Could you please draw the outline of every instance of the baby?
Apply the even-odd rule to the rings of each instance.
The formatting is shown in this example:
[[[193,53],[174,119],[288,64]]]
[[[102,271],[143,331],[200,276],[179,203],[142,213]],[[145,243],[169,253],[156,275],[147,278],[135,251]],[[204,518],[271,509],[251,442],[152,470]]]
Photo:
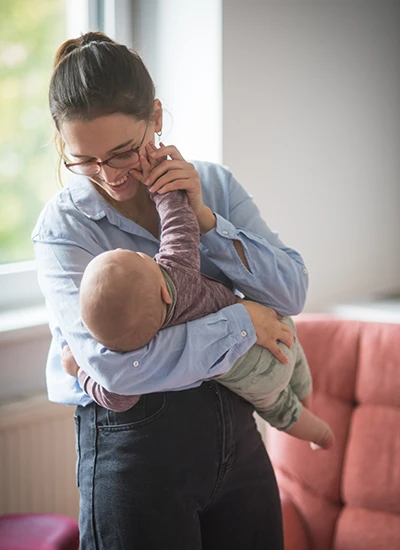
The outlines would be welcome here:
[[[109,349],[122,352],[137,349],[147,344],[160,329],[196,319],[240,301],[225,285],[200,273],[200,257],[199,250],[200,234],[197,220],[183,191],[173,191],[162,195],[157,193],[152,196],[160,217],[162,232],[159,252],[154,259],[143,253],[120,249],[105,252],[94,258],[86,268],[80,290],[82,320],[94,338]],[[256,344],[238,360],[226,374],[216,377],[218,381],[254,405],[259,415],[273,426],[295,437],[312,442],[315,446],[325,449],[332,447],[334,438],[330,427],[303,405],[311,392],[311,376],[303,350],[296,338],[294,323],[289,317],[283,320],[291,327],[295,340],[291,349],[280,344],[289,359],[289,365],[283,365],[266,349]],[[99,405],[115,411],[129,410],[141,396],[123,396],[108,392],[87,375],[83,370],[79,368],[78,376],[81,386]]]

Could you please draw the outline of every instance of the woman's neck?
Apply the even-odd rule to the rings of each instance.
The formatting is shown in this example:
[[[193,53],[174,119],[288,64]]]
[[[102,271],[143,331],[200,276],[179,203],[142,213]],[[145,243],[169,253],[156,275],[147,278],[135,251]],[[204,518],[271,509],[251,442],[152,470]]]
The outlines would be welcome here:
[[[145,186],[144,185],[140,185],[136,194],[133,198],[127,201],[117,201],[111,197],[101,188],[96,186],[96,188],[109,204],[110,204],[116,209],[125,217],[136,223],[148,231],[157,238],[159,238],[159,220],[157,211],[154,203],[151,199]]]

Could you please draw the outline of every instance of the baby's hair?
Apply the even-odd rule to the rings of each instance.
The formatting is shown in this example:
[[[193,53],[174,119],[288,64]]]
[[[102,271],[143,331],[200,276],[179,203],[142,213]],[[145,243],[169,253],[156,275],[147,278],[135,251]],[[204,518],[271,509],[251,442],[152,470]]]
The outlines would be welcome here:
[[[144,346],[152,339],[161,327],[163,306],[160,294],[160,286],[155,276],[142,268],[142,262],[135,266],[134,256],[128,266],[115,260],[112,252],[105,252],[94,258],[85,270],[80,287],[80,302],[82,319],[87,329],[96,340],[107,348],[117,351],[131,351]]]

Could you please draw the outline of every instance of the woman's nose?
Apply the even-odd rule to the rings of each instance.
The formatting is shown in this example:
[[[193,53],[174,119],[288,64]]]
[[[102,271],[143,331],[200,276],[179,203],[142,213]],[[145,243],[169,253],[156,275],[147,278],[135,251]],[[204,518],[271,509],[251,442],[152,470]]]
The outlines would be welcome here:
[[[117,180],[118,180],[119,176],[120,169],[110,167],[110,166],[106,165],[102,165],[99,173],[103,180],[107,182],[107,183],[111,183]]]

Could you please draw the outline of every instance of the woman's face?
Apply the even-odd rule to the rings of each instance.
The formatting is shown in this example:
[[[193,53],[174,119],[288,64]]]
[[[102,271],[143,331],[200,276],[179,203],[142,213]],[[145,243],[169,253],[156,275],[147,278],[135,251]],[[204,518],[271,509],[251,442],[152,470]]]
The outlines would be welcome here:
[[[147,143],[154,140],[155,123],[151,121],[147,124],[146,120],[138,120],[132,116],[117,113],[99,117],[88,122],[80,121],[66,121],[61,125],[60,132],[66,146],[66,153],[72,162],[104,161],[115,155],[123,153],[141,145],[140,151],[144,153],[144,148]],[[141,184],[129,171],[133,169],[140,170],[140,161],[136,160],[133,164],[123,168],[114,168],[103,164],[99,173],[90,177],[91,181],[102,188],[107,194],[115,200],[121,202],[132,199],[136,194]]]

